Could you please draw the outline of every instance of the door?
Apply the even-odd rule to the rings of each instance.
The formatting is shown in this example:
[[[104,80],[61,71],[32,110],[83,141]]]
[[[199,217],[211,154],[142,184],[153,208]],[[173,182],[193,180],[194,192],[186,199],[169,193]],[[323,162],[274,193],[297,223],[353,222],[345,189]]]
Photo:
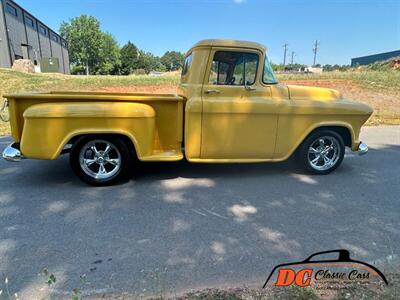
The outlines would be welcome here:
[[[273,158],[274,153],[278,114],[278,104],[272,99],[270,87],[261,83],[260,77],[262,73],[263,57],[260,52],[256,50],[252,51],[247,49],[218,48],[211,51],[212,62],[208,65],[202,92],[203,109],[202,116],[201,159],[225,159],[241,161]]]
[[[29,47],[28,49],[29,46],[25,44],[23,44],[22,46],[21,44],[22,54],[23,58],[25,59],[29,59],[29,49],[28,51]]]

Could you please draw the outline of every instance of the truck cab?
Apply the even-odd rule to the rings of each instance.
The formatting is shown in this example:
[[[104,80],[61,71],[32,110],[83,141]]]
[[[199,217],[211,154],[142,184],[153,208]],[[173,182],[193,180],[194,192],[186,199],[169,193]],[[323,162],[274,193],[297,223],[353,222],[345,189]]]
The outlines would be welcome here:
[[[257,43],[219,40],[206,40],[196,44],[193,48],[189,50],[186,56],[182,73],[182,81],[180,87],[180,93],[187,100],[186,107],[185,141],[192,141],[186,144],[186,157],[191,161],[235,161],[248,162],[261,160],[274,159],[279,107],[279,101],[273,98],[272,92],[273,88],[283,93],[288,91],[278,85],[265,52],[265,47]]]
[[[279,83],[274,74],[267,56],[266,49],[263,45],[252,42],[225,40],[205,40],[196,44],[187,52],[182,72],[180,94],[186,99],[185,113],[186,117],[185,130],[185,140],[190,142],[185,144],[187,160],[195,162],[243,162],[282,161],[292,155],[308,135],[319,128],[332,128],[340,134],[346,146],[357,151],[361,142],[358,139],[361,126],[373,111],[366,105],[345,100],[338,91],[324,88],[290,86]],[[353,113],[358,116],[349,116]]]

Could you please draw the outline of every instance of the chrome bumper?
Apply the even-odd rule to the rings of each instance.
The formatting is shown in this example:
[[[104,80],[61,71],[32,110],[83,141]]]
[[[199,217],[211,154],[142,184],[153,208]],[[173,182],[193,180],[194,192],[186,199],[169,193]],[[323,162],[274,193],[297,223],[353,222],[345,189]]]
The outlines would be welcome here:
[[[358,144],[357,152],[359,155],[363,155],[367,153],[368,151],[368,146],[364,143],[360,142],[359,146]]]
[[[15,143],[13,143],[6,147],[2,153],[2,156],[5,160],[15,162],[19,161],[24,158],[19,149],[19,145]]]

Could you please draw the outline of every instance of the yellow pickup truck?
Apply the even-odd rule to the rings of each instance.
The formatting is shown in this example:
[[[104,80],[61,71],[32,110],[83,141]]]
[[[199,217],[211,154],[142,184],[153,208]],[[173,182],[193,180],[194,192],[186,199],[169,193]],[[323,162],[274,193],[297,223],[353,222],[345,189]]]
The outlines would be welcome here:
[[[189,162],[204,163],[226,163],[271,162],[284,161],[294,154],[299,163],[308,171],[314,174],[326,174],[337,168],[342,162],[346,146],[361,154],[368,152],[368,147],[359,140],[360,129],[372,113],[372,109],[364,104],[343,99],[339,92],[331,89],[297,86],[280,84],[275,77],[266,54],[266,48],[258,43],[229,40],[204,40],[194,45],[186,54],[181,76],[181,82],[176,95],[138,93],[134,94],[73,92],[30,93],[5,96],[8,102],[13,143],[3,151],[3,156],[6,160],[17,161],[23,158],[52,160],[69,151],[71,166],[77,176],[89,184],[102,185],[112,184],[128,174],[137,159],[141,161],[178,161],[186,158]]]

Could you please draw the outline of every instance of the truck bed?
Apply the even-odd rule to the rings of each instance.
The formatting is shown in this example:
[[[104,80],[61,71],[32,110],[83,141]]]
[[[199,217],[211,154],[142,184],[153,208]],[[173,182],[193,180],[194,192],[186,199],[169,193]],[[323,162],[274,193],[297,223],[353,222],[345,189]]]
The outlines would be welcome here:
[[[22,138],[26,119],[30,114],[26,114],[27,109],[36,105],[49,104],[56,114],[63,109],[69,103],[79,103],[85,110],[85,117],[88,118],[91,112],[87,104],[93,103],[94,116],[106,123],[106,118],[104,113],[99,113],[99,106],[103,107],[103,111],[109,107],[104,102],[110,102],[110,108],[115,107],[112,103],[142,103],[151,107],[155,113],[155,124],[154,141],[151,152],[146,154],[145,160],[156,160],[165,153],[173,160],[182,158],[181,147],[183,132],[183,98],[177,95],[169,94],[133,93],[88,92],[51,91],[43,93],[26,93],[5,95],[9,102],[10,119],[12,131],[12,136],[15,142],[20,143]],[[35,111],[40,113],[43,106],[37,106]],[[43,133],[47,132],[48,125],[43,125]],[[75,112],[79,112],[79,104],[75,108]],[[82,115],[79,121],[84,123]],[[47,124],[44,119],[42,124]],[[114,115],[114,119],[120,117]]]

